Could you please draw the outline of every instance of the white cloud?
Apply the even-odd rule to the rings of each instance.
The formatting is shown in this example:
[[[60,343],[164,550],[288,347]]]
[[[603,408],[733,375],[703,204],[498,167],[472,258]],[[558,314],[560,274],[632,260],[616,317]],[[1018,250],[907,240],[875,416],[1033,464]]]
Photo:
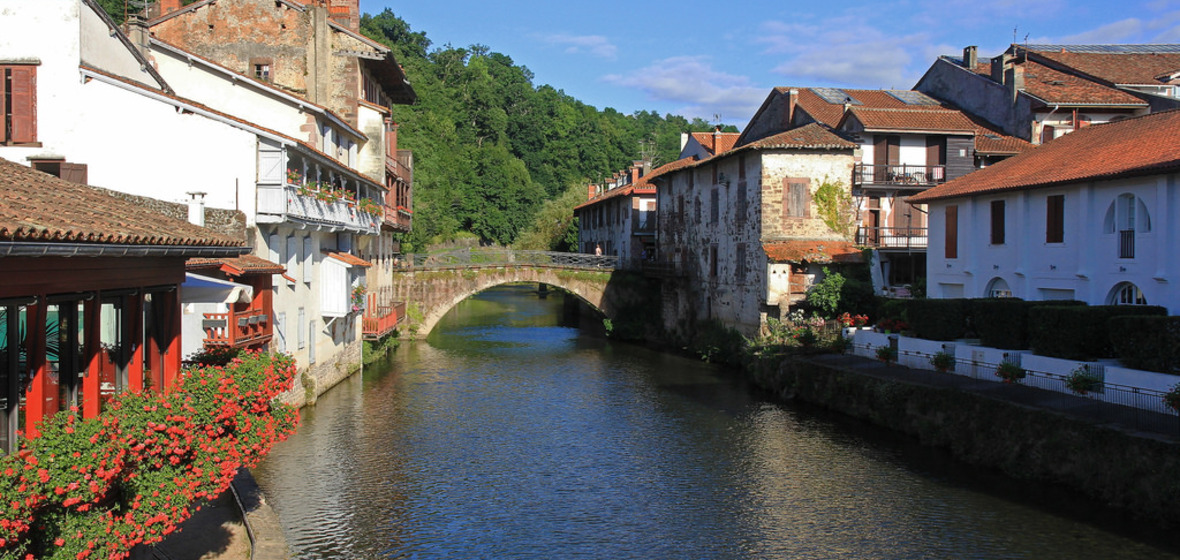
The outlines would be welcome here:
[[[612,60],[617,58],[618,48],[605,37],[600,35],[586,35],[552,34],[541,37],[541,40],[551,45],[564,46],[566,54],[589,54],[601,58]]]
[[[899,35],[894,32],[886,33],[865,23],[866,19],[860,13],[828,19],[810,24],[787,23],[774,21],[764,23],[759,36],[754,39],[755,43],[765,45],[764,55],[786,55],[785,59],[773,68],[773,72],[786,76],[790,83],[806,85],[817,81],[841,85],[881,88],[909,88],[920,73],[919,69],[910,67],[915,61],[915,53],[919,56],[931,52],[930,39],[925,33]],[[922,58],[922,70],[933,59]]]
[[[1106,44],[1132,42],[1137,40],[1144,30],[1144,23],[1137,18],[1128,18],[1101,26],[1094,29],[1063,37],[1059,40],[1060,44]]]
[[[652,100],[682,104],[681,109],[674,111],[690,118],[697,117],[712,120],[713,115],[720,114],[725,122],[734,122],[740,120],[741,125],[755,112],[768,93],[769,89],[753,85],[748,77],[729,74],[714,70],[708,57],[680,56],[657,61],[650,66],[625,74],[613,74],[602,77],[604,82],[620,86],[632,88],[645,92]]]

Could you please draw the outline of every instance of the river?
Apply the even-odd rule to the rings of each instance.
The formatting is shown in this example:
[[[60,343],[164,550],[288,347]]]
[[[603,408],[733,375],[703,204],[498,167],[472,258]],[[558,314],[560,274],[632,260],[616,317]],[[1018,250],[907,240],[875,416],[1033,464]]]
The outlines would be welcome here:
[[[764,401],[718,367],[593,336],[564,324],[561,297],[537,298],[534,285],[492,289],[458,305],[425,341],[402,345],[389,360],[339,385],[303,412],[303,426],[253,472],[280,519],[294,556],[301,559],[770,559],[1153,559],[1180,558],[1177,547],[1061,491],[1019,483],[962,465],[896,435],[826,412]]]

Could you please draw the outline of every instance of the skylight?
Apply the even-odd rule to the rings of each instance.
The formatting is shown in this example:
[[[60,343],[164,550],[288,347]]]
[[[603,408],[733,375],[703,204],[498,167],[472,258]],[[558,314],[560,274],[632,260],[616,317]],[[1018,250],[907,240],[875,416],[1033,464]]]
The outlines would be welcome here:
[[[862,105],[862,103],[843,90],[835,88],[810,88],[811,91],[828,103],[841,105],[847,102],[853,105]]]

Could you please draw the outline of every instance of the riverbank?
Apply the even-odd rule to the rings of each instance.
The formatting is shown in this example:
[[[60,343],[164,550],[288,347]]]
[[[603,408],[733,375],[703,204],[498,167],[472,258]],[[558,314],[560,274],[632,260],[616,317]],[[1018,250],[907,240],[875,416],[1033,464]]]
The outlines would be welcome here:
[[[1136,422],[1137,415],[1153,413],[1134,411],[1112,416],[1089,399],[1012,384],[1003,384],[909,368],[850,355],[828,354],[808,356],[761,356],[745,368],[751,382],[781,399],[808,402],[915,437],[922,443],[948,450],[955,458],[972,465],[997,469],[1014,478],[1066,486],[1100,503],[1161,527],[1180,526],[1180,460],[1180,419],[1171,433],[1142,429],[1160,422]]]

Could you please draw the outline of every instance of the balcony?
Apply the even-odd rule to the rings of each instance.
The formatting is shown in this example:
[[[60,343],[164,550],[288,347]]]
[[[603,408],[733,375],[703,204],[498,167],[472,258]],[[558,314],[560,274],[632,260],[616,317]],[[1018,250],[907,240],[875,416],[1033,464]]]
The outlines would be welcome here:
[[[386,336],[393,332],[406,315],[406,302],[395,302],[383,306],[371,301],[365,312],[362,321],[362,329],[364,340],[377,340]]]
[[[323,224],[361,233],[375,234],[379,232],[382,218],[379,214],[361,211],[356,203],[341,199],[324,192],[288,185],[286,189],[286,215],[290,218],[318,224]]]
[[[240,312],[231,311],[226,313],[205,313],[202,327],[206,334],[204,344],[207,348],[218,347],[244,348],[264,344],[270,341],[272,337],[272,325],[268,314],[260,309],[253,309]]]
[[[915,249],[924,251],[927,247],[928,241],[927,228],[907,227],[898,228],[888,227],[860,227],[857,232],[856,245],[861,246],[882,249],[903,249],[908,250]]]
[[[880,165],[856,164],[854,170],[853,184],[857,187],[871,187],[880,186],[897,187],[911,189],[924,189],[946,182],[946,171],[945,166],[941,165],[930,166],[926,165]]]

